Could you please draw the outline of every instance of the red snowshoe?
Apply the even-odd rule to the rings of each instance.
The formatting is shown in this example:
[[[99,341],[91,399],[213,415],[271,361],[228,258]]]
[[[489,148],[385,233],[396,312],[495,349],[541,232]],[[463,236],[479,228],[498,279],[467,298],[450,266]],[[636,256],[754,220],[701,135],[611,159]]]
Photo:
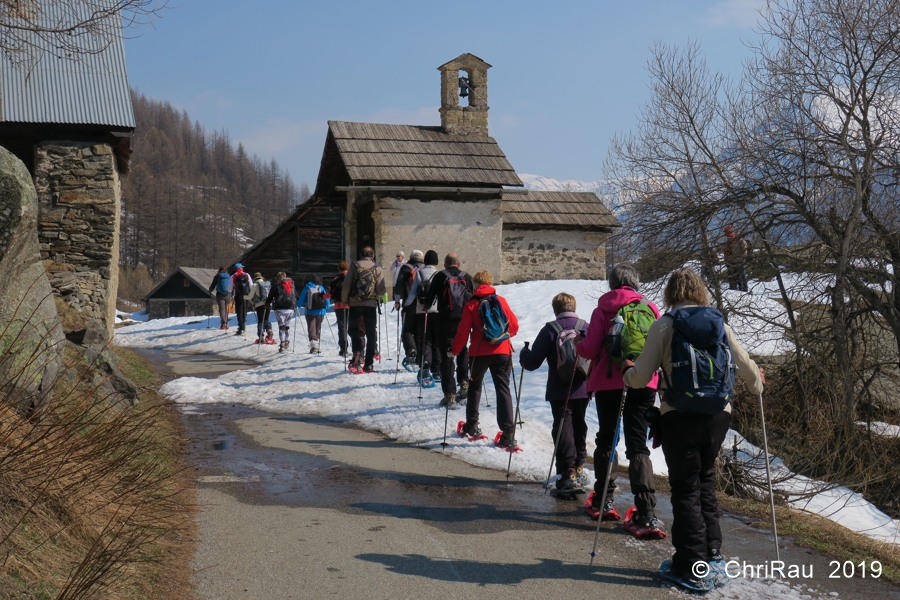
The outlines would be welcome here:
[[[635,506],[631,506],[626,513],[625,519],[623,527],[638,539],[646,540],[667,539],[667,534],[658,527],[655,523],[650,526],[639,525],[634,522],[638,515],[638,511]]]
[[[592,503],[595,493],[593,490],[588,496],[585,502],[584,510],[591,520],[597,520],[600,516],[601,510],[595,507]],[[620,521],[621,517],[613,505],[610,502],[608,510],[603,511],[602,518],[603,521]]]
[[[266,336],[264,343],[267,345],[274,345],[277,343],[274,338],[273,333],[269,331]]]
[[[478,435],[474,436],[470,436],[463,432],[463,429],[465,425],[465,420],[458,421],[457,432],[458,436],[462,438],[466,438],[469,442],[481,440],[488,439],[488,436],[482,433]]]
[[[508,452],[523,452],[523,450],[518,444],[512,447],[505,445],[501,445],[500,441],[502,436],[502,430],[496,434],[494,441],[494,445],[505,450]]]

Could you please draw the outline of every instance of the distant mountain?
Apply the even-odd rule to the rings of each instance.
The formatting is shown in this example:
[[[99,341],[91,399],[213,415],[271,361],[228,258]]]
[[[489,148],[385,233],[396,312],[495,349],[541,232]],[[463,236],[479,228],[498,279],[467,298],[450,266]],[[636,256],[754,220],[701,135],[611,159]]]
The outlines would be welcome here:
[[[601,194],[606,182],[603,180],[587,181],[581,180],[560,180],[532,174],[518,174],[524,184],[526,189],[540,191],[562,191],[585,192],[593,192]]]

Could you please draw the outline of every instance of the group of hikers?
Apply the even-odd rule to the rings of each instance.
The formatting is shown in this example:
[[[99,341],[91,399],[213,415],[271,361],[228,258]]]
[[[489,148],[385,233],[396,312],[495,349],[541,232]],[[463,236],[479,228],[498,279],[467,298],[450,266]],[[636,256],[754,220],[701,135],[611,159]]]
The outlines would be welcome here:
[[[640,292],[639,273],[630,264],[618,264],[608,274],[609,291],[600,297],[589,321],[578,317],[575,296],[559,292],[550,302],[555,318],[518,352],[521,368],[531,372],[548,363],[545,399],[550,403],[556,475],[554,495],[567,498],[586,492],[591,480],[585,472],[588,404],[594,398],[599,424],[593,458],[596,481],[585,503],[585,511],[593,520],[622,521],[614,505],[618,460],[615,447],[620,431],[625,443],[629,479],[634,502],[624,516],[624,528],[640,539],[667,538],[656,512],[656,493],[647,432],[655,448],[661,446],[668,468],[673,515],[670,533],[675,555],[661,566],[661,574],[686,588],[703,591],[723,583],[714,576],[724,569],[714,464],[730,424],[736,373],[753,394],[762,394],[764,374],[737,341],[719,311],[710,307],[705,283],[695,271],[684,267],[673,272],[664,289],[665,315]],[[403,365],[417,372],[420,384],[430,378],[444,391],[439,406],[448,411],[465,407],[465,417],[456,433],[470,440],[485,439],[478,421],[484,377],[490,371],[496,395],[497,445],[511,452],[520,450],[515,440],[517,416],[512,404],[513,338],[519,331],[518,319],[505,298],[497,294],[490,271],[465,272],[457,252],[447,253],[441,271],[437,252],[413,250],[407,262],[400,252],[391,266],[394,302],[404,354]],[[240,264],[232,278],[236,298],[246,297],[259,314],[258,341],[263,343],[269,307],[275,311],[284,350],[296,299],[305,307],[311,348],[317,350],[322,317],[333,304],[339,330],[340,355],[348,357],[346,337],[351,339],[348,369],[354,373],[372,373],[378,345],[378,314],[386,299],[385,277],[371,247],[364,247],[357,262],[341,262],[327,293],[316,275],[307,276],[301,295],[294,294],[285,273],[279,273],[270,286],[256,272],[253,285],[237,287],[243,274]],[[323,298],[311,310],[310,296]],[[245,319],[239,315],[239,334]]]

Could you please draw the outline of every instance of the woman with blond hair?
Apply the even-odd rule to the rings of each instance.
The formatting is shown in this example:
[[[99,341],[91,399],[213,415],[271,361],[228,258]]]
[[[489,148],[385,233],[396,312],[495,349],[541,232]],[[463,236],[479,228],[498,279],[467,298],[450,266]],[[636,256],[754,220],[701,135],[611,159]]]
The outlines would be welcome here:
[[[491,274],[487,271],[478,271],[473,278],[475,288],[472,299],[464,305],[461,319],[451,350],[454,356],[460,354],[471,337],[468,353],[470,364],[470,374],[466,406],[466,420],[462,433],[470,438],[479,438],[482,434],[479,424],[479,407],[483,380],[488,370],[490,370],[496,393],[497,409],[497,422],[501,432],[497,445],[509,449],[516,449],[515,430],[515,418],[510,390],[510,376],[512,368],[512,347],[510,339],[505,339],[495,344],[484,337],[480,308],[483,302],[490,302],[494,296],[507,317],[509,338],[518,333],[518,320],[503,297],[496,295]]]
[[[719,521],[714,464],[730,424],[734,383],[734,366],[754,396],[762,393],[764,378],[762,371],[739,344],[718,310],[709,307],[706,288],[700,276],[690,268],[673,271],[666,285],[664,299],[669,311],[651,325],[642,353],[634,362],[625,361],[622,366],[624,384],[631,388],[645,387],[661,367],[660,390],[662,394],[657,442],[661,442],[668,468],[673,510],[672,541],[675,551],[671,561],[664,562],[660,570],[665,576],[690,589],[709,590],[713,585],[708,564],[723,561],[721,553],[722,533]],[[695,353],[710,370],[691,368],[692,360],[682,360],[683,352]],[[695,389],[719,389],[721,393],[696,394],[683,384],[686,377]],[[721,365],[713,358],[721,355],[725,357]]]

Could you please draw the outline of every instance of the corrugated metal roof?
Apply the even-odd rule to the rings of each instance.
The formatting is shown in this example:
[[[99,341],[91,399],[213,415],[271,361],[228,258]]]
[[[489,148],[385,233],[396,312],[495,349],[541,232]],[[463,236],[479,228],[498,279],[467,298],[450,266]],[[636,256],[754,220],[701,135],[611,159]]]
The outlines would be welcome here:
[[[560,228],[599,228],[604,229],[620,226],[619,222],[609,209],[605,206],[597,195],[591,192],[556,192],[529,190],[527,194],[506,194],[502,196],[503,225],[518,225],[536,227],[544,226]]]
[[[77,124],[87,124],[134,128],[135,122],[127,78],[121,21],[112,25],[120,30],[108,47],[95,54],[85,53],[76,60],[57,58],[50,43],[34,34],[34,45],[45,50],[28,51],[33,54],[19,64],[0,52],[0,120],[8,122]],[[42,3],[42,12],[35,19],[46,25],[70,22],[87,8],[81,3]],[[101,47],[101,41],[86,35],[71,39],[86,49]]]
[[[494,138],[487,136],[461,136],[448,134],[439,127],[432,127],[329,121],[330,130],[351,180],[355,183],[367,181],[509,186],[522,186],[521,182]]]

